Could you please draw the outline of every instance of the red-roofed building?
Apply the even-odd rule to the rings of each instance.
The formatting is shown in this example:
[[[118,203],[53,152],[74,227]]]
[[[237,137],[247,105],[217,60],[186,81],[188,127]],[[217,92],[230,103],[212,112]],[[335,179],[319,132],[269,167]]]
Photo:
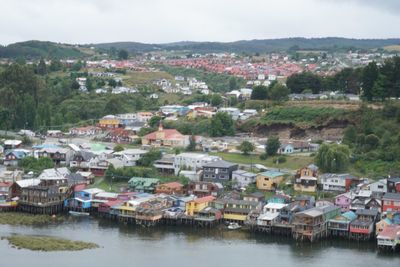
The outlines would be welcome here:
[[[157,147],[165,146],[168,147],[186,147],[189,143],[189,136],[183,135],[181,133],[174,129],[164,129],[161,123],[157,131],[153,132],[142,137],[142,145],[149,145]]]
[[[162,193],[172,195],[178,194],[182,194],[183,192],[183,186],[181,183],[177,182],[169,182],[171,183],[166,183],[157,185],[155,191],[156,194],[160,194]]]

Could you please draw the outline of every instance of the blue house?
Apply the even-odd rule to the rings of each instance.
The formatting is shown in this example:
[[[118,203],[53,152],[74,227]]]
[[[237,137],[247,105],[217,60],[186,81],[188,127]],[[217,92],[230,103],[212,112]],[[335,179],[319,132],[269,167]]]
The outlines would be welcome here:
[[[23,150],[12,150],[10,151],[9,151],[5,154],[4,163],[5,166],[17,166],[19,161],[26,157],[28,155],[27,151]]]
[[[92,207],[92,203],[93,197],[97,194],[101,192],[104,192],[104,190],[96,188],[90,188],[92,189],[87,189],[80,191],[75,192],[73,198],[68,199],[64,201],[64,206],[73,210],[86,210],[91,208]]]

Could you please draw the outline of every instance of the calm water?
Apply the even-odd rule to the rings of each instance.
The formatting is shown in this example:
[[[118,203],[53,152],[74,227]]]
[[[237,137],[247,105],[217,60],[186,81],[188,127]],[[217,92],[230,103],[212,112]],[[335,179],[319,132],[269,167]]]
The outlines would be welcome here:
[[[203,230],[198,230],[190,228],[180,229],[173,227],[167,227],[144,229],[131,226],[120,226],[111,222],[87,218],[82,218],[59,225],[44,227],[29,227],[0,225],[0,236],[7,236],[13,234],[29,234],[48,235],[98,243],[102,248],[77,252],[36,252],[11,248],[6,240],[0,241],[0,267],[33,267],[54,266],[58,267],[85,266],[107,267],[138,266],[163,266],[167,267],[196,266],[282,266],[360,266],[364,267],[373,266],[387,266],[394,267],[400,266],[400,253],[394,254],[381,254],[376,252],[374,243],[352,243],[345,241],[328,241],[315,244],[307,244],[297,243],[290,239],[254,236],[253,234],[243,231]]]

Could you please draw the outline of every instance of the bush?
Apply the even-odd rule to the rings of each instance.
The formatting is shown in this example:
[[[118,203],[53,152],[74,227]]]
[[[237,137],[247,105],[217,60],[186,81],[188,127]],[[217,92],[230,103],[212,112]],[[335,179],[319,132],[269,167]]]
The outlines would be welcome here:
[[[267,160],[268,159],[268,155],[265,153],[264,153],[259,156],[260,160]]]

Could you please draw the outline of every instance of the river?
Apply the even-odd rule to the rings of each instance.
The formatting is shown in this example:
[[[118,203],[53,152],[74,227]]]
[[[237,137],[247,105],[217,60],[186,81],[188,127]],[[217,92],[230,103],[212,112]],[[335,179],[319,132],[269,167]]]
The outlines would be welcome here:
[[[109,267],[138,266],[186,267],[207,266],[312,266],[340,267],[348,266],[357,267],[380,266],[400,267],[400,253],[378,253],[373,243],[360,243],[343,240],[327,241],[312,244],[306,243],[297,243],[291,239],[266,236],[260,234],[256,235],[245,231],[211,230],[177,227],[171,226],[167,227],[145,228],[119,225],[113,222],[88,218],[81,218],[61,224],[41,227],[0,225],[0,236],[8,236],[14,234],[46,235],[97,243],[101,248],[74,252],[38,252],[13,248],[9,245],[7,240],[0,240],[0,267],[42,267],[47,266],[60,267],[83,266]]]

